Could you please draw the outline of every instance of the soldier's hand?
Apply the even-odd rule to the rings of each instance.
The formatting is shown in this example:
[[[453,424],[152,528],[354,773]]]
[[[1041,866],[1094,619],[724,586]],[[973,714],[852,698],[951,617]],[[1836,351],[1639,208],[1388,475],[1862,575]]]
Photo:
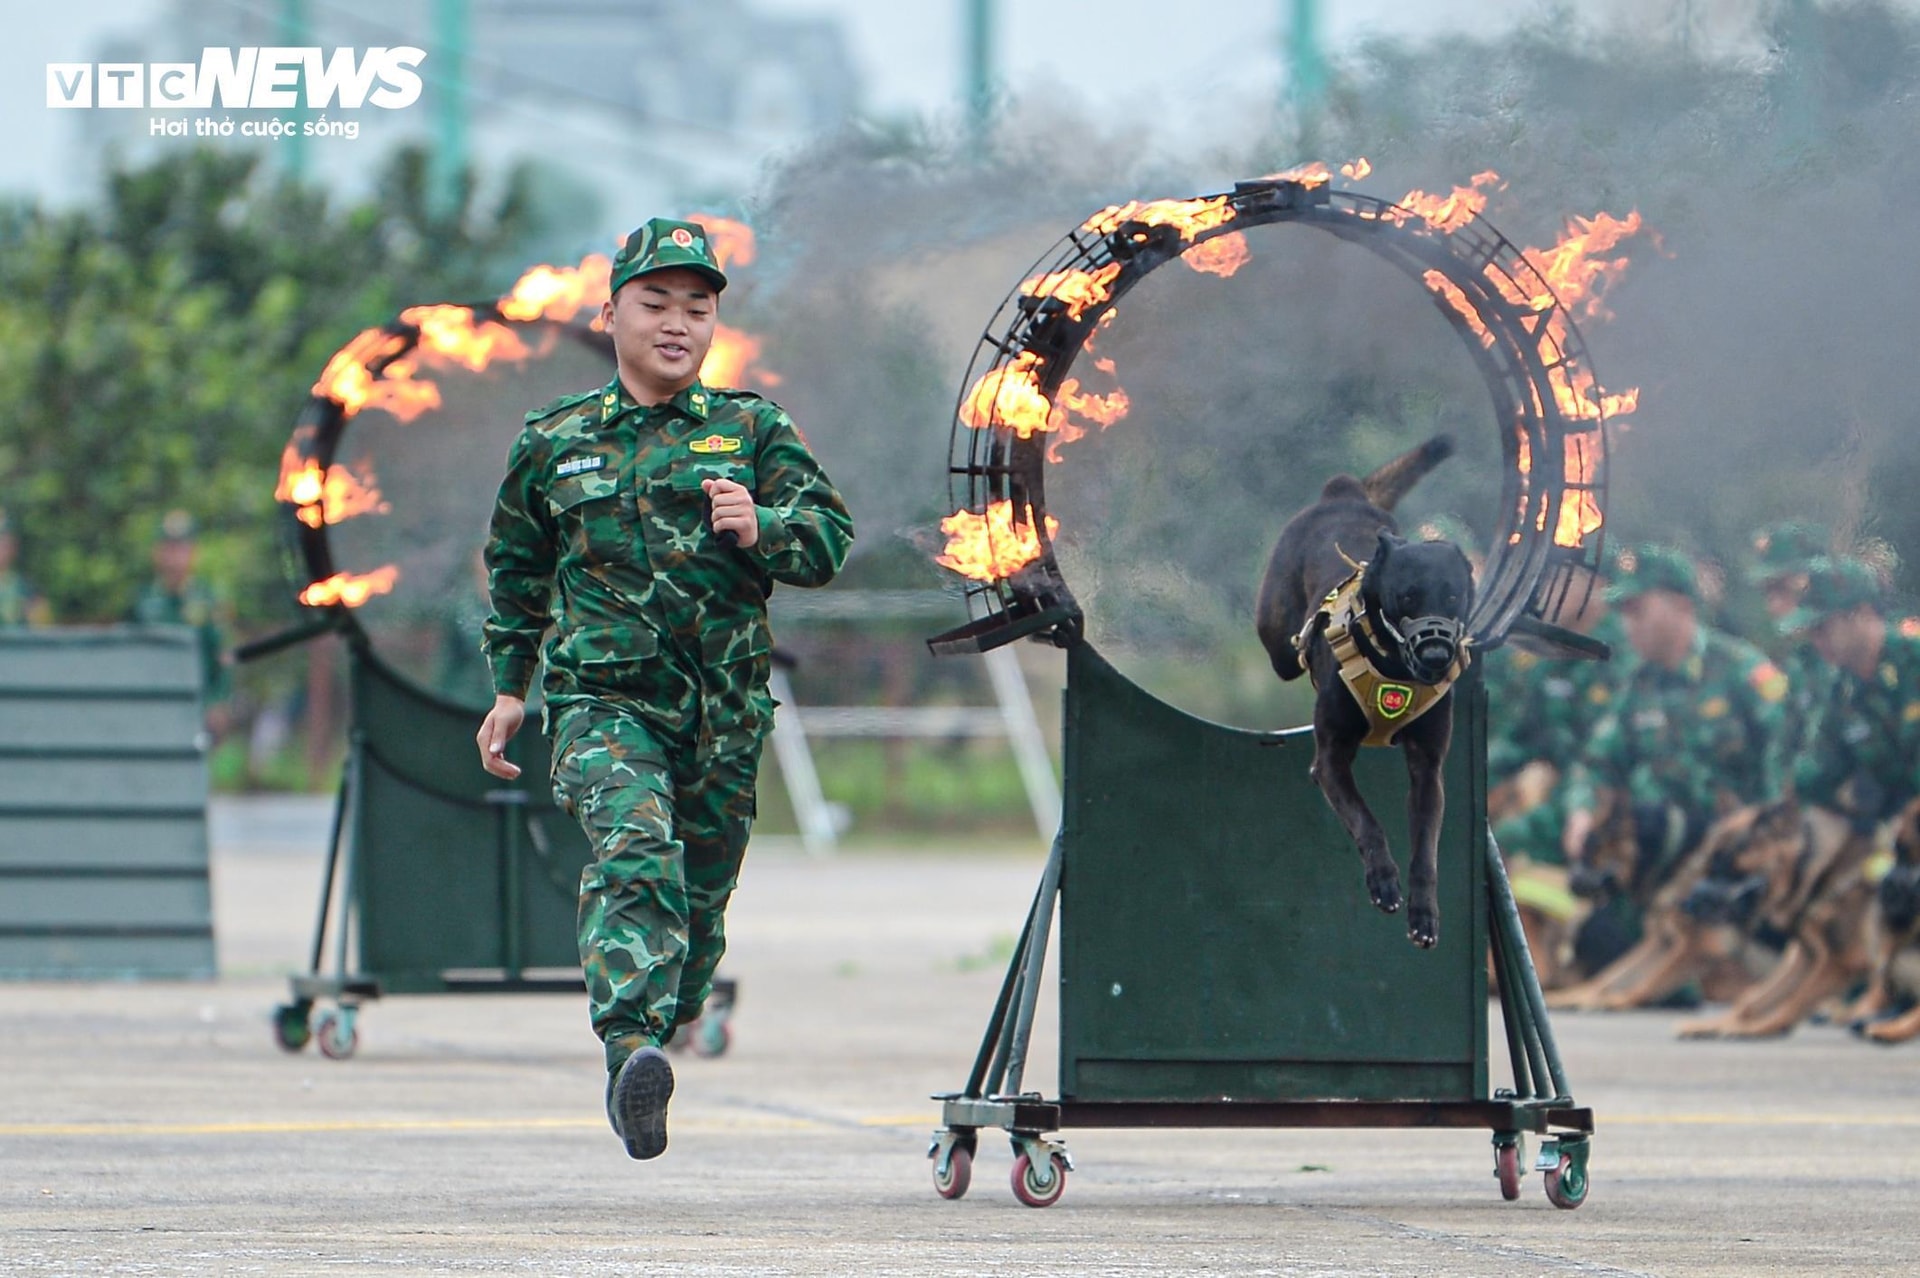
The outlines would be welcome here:
[[[711,525],[714,533],[733,532],[740,548],[752,547],[758,539],[757,509],[750,491],[736,481],[725,479],[709,479],[702,482],[702,489],[711,502],[712,512]]]
[[[476,738],[483,768],[492,775],[509,780],[517,779],[522,768],[503,757],[506,745],[521,727],[525,716],[525,703],[521,698],[500,694],[480,727]]]
[[[1586,843],[1594,827],[1595,819],[1592,811],[1583,808],[1568,812],[1563,829],[1563,851],[1569,863],[1578,862],[1583,856]]]

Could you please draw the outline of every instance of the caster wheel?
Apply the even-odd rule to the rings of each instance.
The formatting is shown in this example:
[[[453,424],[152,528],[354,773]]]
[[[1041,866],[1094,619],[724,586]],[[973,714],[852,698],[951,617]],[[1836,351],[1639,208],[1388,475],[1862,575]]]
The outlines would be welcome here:
[[[299,1053],[312,1040],[312,1033],[308,1017],[311,1008],[297,1004],[276,1006],[273,1016],[273,1029],[276,1043],[284,1050],[290,1053]]]
[[[956,1200],[964,1196],[970,1187],[972,1156],[971,1151],[962,1145],[956,1145],[949,1154],[947,1172],[943,1178],[937,1158],[934,1165],[933,1178],[936,1191],[943,1199]]]
[[[1587,1196],[1588,1184],[1584,1169],[1574,1169],[1571,1157],[1563,1153],[1556,1166],[1544,1173],[1545,1191],[1548,1198],[1556,1207],[1568,1210],[1578,1208]]]
[[[1016,1159],[1011,1178],[1012,1187],[1016,1198],[1027,1207],[1040,1208],[1051,1206],[1059,1200],[1065,1189],[1067,1170],[1064,1160],[1057,1155],[1048,1156],[1042,1168],[1036,1170],[1030,1157],[1023,1153]]]
[[[330,1059],[343,1060],[352,1056],[357,1048],[357,1028],[352,1012],[343,1009],[337,1012],[326,1012],[315,1020],[313,1028],[314,1037],[321,1053]]]
[[[703,1018],[693,1028],[691,1047],[697,1056],[709,1058],[718,1057],[726,1053],[731,1044],[731,1030],[726,1018]]]
[[[1507,1201],[1516,1201],[1521,1195],[1520,1151],[1517,1144],[1496,1147],[1496,1169],[1502,1198]]]

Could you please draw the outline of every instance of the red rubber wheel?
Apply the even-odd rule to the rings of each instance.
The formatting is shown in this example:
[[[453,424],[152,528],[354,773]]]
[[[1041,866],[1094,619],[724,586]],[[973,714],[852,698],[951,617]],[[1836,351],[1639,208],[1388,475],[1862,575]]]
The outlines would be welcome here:
[[[1515,1201],[1520,1197],[1522,1187],[1518,1144],[1496,1147],[1496,1168],[1502,1198],[1507,1201]]]
[[[344,1060],[352,1056],[357,1048],[357,1026],[353,1017],[349,1013],[328,1011],[313,1022],[313,1038],[321,1053],[330,1059]]]
[[[1026,1206],[1037,1208],[1049,1207],[1058,1201],[1064,1191],[1068,1172],[1064,1160],[1057,1154],[1048,1157],[1044,1170],[1037,1170],[1028,1155],[1022,1153],[1016,1161],[1011,1176],[1012,1189],[1017,1199]]]
[[[1562,1153],[1557,1166],[1545,1172],[1544,1178],[1546,1195],[1555,1207],[1567,1210],[1576,1209],[1585,1201],[1587,1186],[1584,1176],[1579,1180],[1578,1193],[1574,1193],[1574,1178],[1568,1175],[1571,1164],[1571,1157]]]
[[[970,1187],[972,1160],[971,1150],[962,1145],[957,1145],[950,1151],[946,1177],[942,1177],[938,1158],[934,1160],[933,1178],[936,1191],[943,1199],[956,1200],[964,1196]]]

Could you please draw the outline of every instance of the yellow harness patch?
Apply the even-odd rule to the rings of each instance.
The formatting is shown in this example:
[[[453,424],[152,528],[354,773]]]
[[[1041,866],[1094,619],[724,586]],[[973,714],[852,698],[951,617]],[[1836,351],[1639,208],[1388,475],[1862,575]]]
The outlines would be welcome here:
[[[1463,640],[1449,669],[1439,683],[1433,685],[1397,683],[1377,673],[1361,651],[1354,631],[1362,632],[1376,649],[1382,647],[1365,610],[1360,594],[1366,564],[1360,562],[1349,577],[1326,596],[1319,609],[1309,616],[1293,643],[1305,666],[1305,649],[1314,630],[1324,619],[1326,639],[1339,666],[1339,675],[1367,719],[1369,730],[1363,746],[1384,746],[1392,744],[1393,737],[1436,705],[1471,664],[1470,639]]]

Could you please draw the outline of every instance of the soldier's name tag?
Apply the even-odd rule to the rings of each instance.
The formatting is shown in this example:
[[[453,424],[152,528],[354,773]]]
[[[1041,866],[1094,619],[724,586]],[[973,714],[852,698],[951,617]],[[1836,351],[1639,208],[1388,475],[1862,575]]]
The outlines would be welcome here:
[[[587,472],[596,471],[604,467],[606,459],[603,455],[594,454],[570,458],[559,463],[554,469],[555,476],[563,478]]]

